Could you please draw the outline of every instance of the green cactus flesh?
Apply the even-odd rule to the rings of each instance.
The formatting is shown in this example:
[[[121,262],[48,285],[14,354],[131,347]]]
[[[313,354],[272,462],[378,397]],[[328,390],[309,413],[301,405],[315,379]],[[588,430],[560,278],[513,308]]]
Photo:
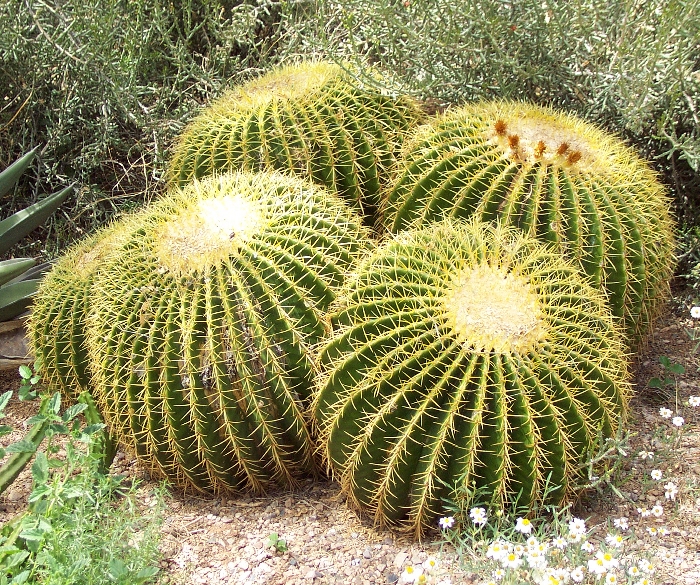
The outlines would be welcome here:
[[[370,243],[357,218],[341,200],[321,189],[290,176],[237,173],[211,177],[174,191],[130,222],[122,247],[108,258],[94,279],[87,337],[96,401],[116,436],[152,468],[180,485],[204,491],[235,490],[264,490],[270,484],[293,486],[302,475],[315,472],[314,449],[306,419],[315,374],[309,349],[326,333],[325,311],[357,256]]]
[[[621,334],[600,292],[591,287],[575,266],[562,259],[555,250],[512,227],[448,219],[419,230],[406,230],[368,256],[340,294],[332,312],[333,333],[320,352],[321,382],[312,408],[327,461],[352,504],[373,514],[376,523],[399,526],[419,536],[443,513],[442,500],[472,486],[496,506],[509,506],[519,494],[518,507],[542,502],[559,503],[575,494],[584,461],[599,437],[611,437],[624,418],[629,394],[628,374]]]
[[[383,224],[392,232],[444,217],[475,217],[487,221],[497,218],[556,246],[569,258],[579,264],[595,286],[605,289],[614,315],[621,319],[631,347],[640,341],[667,295],[673,268],[673,225],[664,189],[648,166],[619,140],[574,117],[523,103],[494,102],[469,105],[450,112],[430,125],[422,127],[406,146],[405,155],[396,168],[393,182],[382,203]]]
[[[42,381],[51,392],[57,391],[73,402],[84,391],[90,392],[91,386],[85,335],[86,322],[90,307],[91,291],[95,273],[106,259],[110,251],[118,248],[118,237],[125,233],[124,224],[127,220],[122,220],[121,224],[114,224],[76,244],[57,260],[42,282],[34,299],[32,310],[28,323],[28,335],[32,352],[41,366]]]
[[[309,179],[339,194],[372,222],[378,205],[380,188],[404,134],[419,122],[420,112],[409,98],[393,98],[369,87],[362,87],[340,66],[320,61],[284,67],[234,89],[200,113],[186,129],[175,148],[169,170],[170,181],[181,185],[219,170],[238,169],[257,171],[273,169]]]

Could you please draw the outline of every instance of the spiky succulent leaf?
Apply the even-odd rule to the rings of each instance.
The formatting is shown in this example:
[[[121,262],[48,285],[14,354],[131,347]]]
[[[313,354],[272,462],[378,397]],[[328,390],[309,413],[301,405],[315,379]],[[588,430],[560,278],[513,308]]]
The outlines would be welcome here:
[[[0,197],[6,195],[14,186],[24,172],[29,166],[34,159],[38,150],[38,147],[35,148],[25,154],[0,173]]]
[[[4,253],[29,233],[48,219],[72,191],[74,187],[70,186],[47,197],[23,210],[16,213],[0,222],[0,254]]]
[[[590,286],[583,275],[556,252],[512,227],[448,220],[420,230],[405,231],[376,250],[361,265],[341,293],[332,314],[333,334],[320,351],[321,383],[312,408],[328,461],[351,502],[372,514],[377,523],[401,526],[420,536],[443,511],[443,498],[456,495],[447,486],[479,489],[501,506],[519,496],[518,505],[526,507],[542,500],[547,484],[549,503],[557,503],[572,495],[582,464],[601,431],[604,438],[612,435],[624,418],[629,391],[625,354],[620,334],[600,292]]]
[[[555,245],[589,275],[593,284],[606,290],[614,315],[621,319],[631,346],[640,340],[668,294],[670,278],[673,272],[673,225],[664,188],[645,162],[615,137],[572,116],[524,103],[495,102],[472,104],[453,110],[421,129],[407,146],[383,204],[383,222],[393,233],[412,225],[421,225],[445,216],[474,217],[487,221],[497,218]]]
[[[45,269],[45,265],[33,268],[35,261],[25,258],[0,261],[0,321],[5,321],[18,316],[28,308],[37,289],[39,281]],[[44,222],[60,205],[71,191],[73,187],[68,187],[0,221],[0,254],[4,254],[15,244]],[[0,197],[6,194],[12,188],[35,157],[38,148],[36,148],[26,154],[0,173]]]
[[[305,418],[315,374],[310,349],[326,332],[325,312],[358,256],[370,243],[358,219],[338,197],[293,177],[240,173],[204,179],[172,193],[134,219],[120,249],[103,263],[94,280],[87,337],[97,402],[115,434],[132,446],[140,457],[175,482],[201,490],[238,489],[262,490],[271,483],[293,485],[301,475],[314,471],[314,449]]]
[[[36,264],[35,260],[30,258],[14,258],[0,262],[0,286],[1,286],[12,280],[16,277],[24,273]],[[2,289],[0,288],[0,299],[2,299]]]
[[[26,280],[28,281],[14,282],[0,287],[0,322],[9,320],[23,313],[30,305],[34,294],[35,294],[39,284],[38,280]]]
[[[378,206],[380,188],[406,131],[416,125],[421,118],[419,110],[409,98],[388,96],[373,87],[363,86],[339,65],[321,62],[307,62],[278,69],[233,90],[204,110],[186,129],[175,148],[170,168],[171,181],[183,185],[194,177],[199,178],[221,169],[276,170],[292,173],[320,184],[341,195],[366,216],[372,216]]]

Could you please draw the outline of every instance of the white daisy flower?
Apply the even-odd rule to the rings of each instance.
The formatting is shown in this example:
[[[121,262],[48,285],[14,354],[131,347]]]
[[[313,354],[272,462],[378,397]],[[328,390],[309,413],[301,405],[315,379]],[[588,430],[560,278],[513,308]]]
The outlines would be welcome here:
[[[675,498],[678,493],[678,487],[674,482],[669,482],[664,486],[665,490],[665,495],[666,499],[675,500]]]
[[[573,535],[585,535],[586,531],[585,521],[581,519],[577,518],[573,518],[573,519],[569,521],[568,525],[569,533]]]
[[[532,524],[529,519],[525,518],[518,518],[516,522],[515,530],[524,534],[530,534],[532,531]]]
[[[585,577],[583,567],[579,566],[572,570],[570,574],[570,578],[575,582],[578,583],[582,582]]]
[[[622,535],[618,534],[608,534],[605,540],[611,547],[616,548],[620,548],[623,546],[624,542]]]
[[[415,583],[423,573],[422,567],[420,566],[415,567],[409,564],[405,569],[401,576],[401,583]]]

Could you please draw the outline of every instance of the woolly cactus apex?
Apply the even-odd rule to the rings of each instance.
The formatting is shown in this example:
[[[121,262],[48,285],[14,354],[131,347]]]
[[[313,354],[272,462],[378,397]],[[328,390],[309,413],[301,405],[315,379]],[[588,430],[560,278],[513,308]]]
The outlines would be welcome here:
[[[393,233],[412,225],[421,225],[445,216],[474,217],[487,221],[497,218],[556,246],[591,278],[593,285],[606,291],[613,314],[621,320],[631,346],[640,341],[667,295],[673,270],[673,226],[664,189],[646,163],[616,138],[572,116],[522,103],[497,102],[469,105],[451,112],[420,130],[406,147],[404,158],[396,168],[396,175],[383,203],[383,222]]]
[[[238,173],[209,178],[176,191],[145,210],[128,230],[123,247],[104,264],[95,281],[87,336],[97,402],[118,438],[133,448],[141,459],[178,484],[206,491],[250,489],[259,491],[274,483],[292,487],[300,476],[314,472],[313,446],[305,420],[314,374],[309,348],[326,333],[325,311],[359,253],[369,244],[357,218],[337,197],[293,177]]]
[[[126,220],[122,220],[121,228],[117,229],[113,226],[104,229],[76,244],[57,260],[42,282],[34,299],[31,313],[28,323],[28,335],[31,346],[31,351],[41,365],[42,380],[51,392],[58,391],[70,400],[76,400],[81,392],[91,389],[85,334],[85,330],[92,285],[96,272],[112,250],[118,247],[119,235],[123,233]]]
[[[352,504],[373,514],[376,523],[399,526],[419,537],[441,515],[443,497],[456,497],[453,489],[477,487],[491,503],[502,506],[519,496],[518,506],[528,507],[538,502],[559,503],[574,495],[586,457],[599,437],[610,437],[624,418],[630,390],[623,341],[601,293],[595,290],[578,270],[550,248],[508,226],[447,220],[423,229],[403,232],[374,251],[339,295],[332,317],[334,332],[320,352],[321,383],[312,408],[328,463]]]
[[[373,223],[381,185],[406,132],[420,121],[420,112],[412,101],[404,97],[391,97],[371,87],[363,86],[339,65],[322,62],[308,62],[281,68],[234,89],[200,113],[185,130],[174,150],[169,170],[170,181],[181,185],[219,170],[236,169],[255,171],[274,169],[309,179],[338,193]]]

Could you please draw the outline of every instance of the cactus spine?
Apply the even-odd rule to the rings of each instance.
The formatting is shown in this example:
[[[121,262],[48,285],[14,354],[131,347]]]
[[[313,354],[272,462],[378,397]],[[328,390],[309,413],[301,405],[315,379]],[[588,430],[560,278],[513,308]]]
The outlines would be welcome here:
[[[93,284],[87,339],[97,402],[114,432],[144,461],[176,483],[206,491],[250,489],[260,491],[272,484],[294,485],[300,476],[314,472],[314,446],[304,421],[314,377],[309,349],[326,332],[325,311],[356,257],[368,243],[358,220],[337,197],[289,176],[234,173],[197,181],[152,205],[126,226],[121,247],[102,264]]]
[[[611,437],[625,415],[629,392],[627,367],[620,333],[600,293],[590,286],[580,272],[552,249],[508,226],[448,220],[419,230],[408,230],[382,245],[364,261],[338,297],[332,317],[334,332],[319,354],[322,379],[312,408],[327,460],[352,504],[371,513],[376,523],[400,526],[420,537],[442,511],[442,498],[455,495],[445,486],[482,488],[497,505],[504,505],[520,494],[519,507],[541,501],[547,484],[558,487],[547,495],[554,504],[574,495],[581,464],[599,436]]]
[[[418,123],[421,113],[409,98],[393,98],[370,87],[361,87],[341,66],[317,61],[284,67],[234,89],[200,113],[186,129],[175,148],[169,170],[171,182],[183,185],[193,178],[201,178],[218,170],[241,169],[253,171],[274,170],[292,173],[326,187],[349,201],[365,216],[372,216],[378,206],[380,187],[399,147],[404,133]]]
[[[523,103],[496,102],[470,105],[454,110],[421,129],[409,144],[382,205],[383,223],[393,232],[444,217],[475,217],[487,221],[497,218],[555,245],[569,258],[578,263],[594,285],[605,289],[614,315],[621,319],[631,346],[640,341],[668,293],[668,284],[673,271],[673,226],[668,209],[670,204],[659,181],[646,164],[619,140],[574,117]]]

